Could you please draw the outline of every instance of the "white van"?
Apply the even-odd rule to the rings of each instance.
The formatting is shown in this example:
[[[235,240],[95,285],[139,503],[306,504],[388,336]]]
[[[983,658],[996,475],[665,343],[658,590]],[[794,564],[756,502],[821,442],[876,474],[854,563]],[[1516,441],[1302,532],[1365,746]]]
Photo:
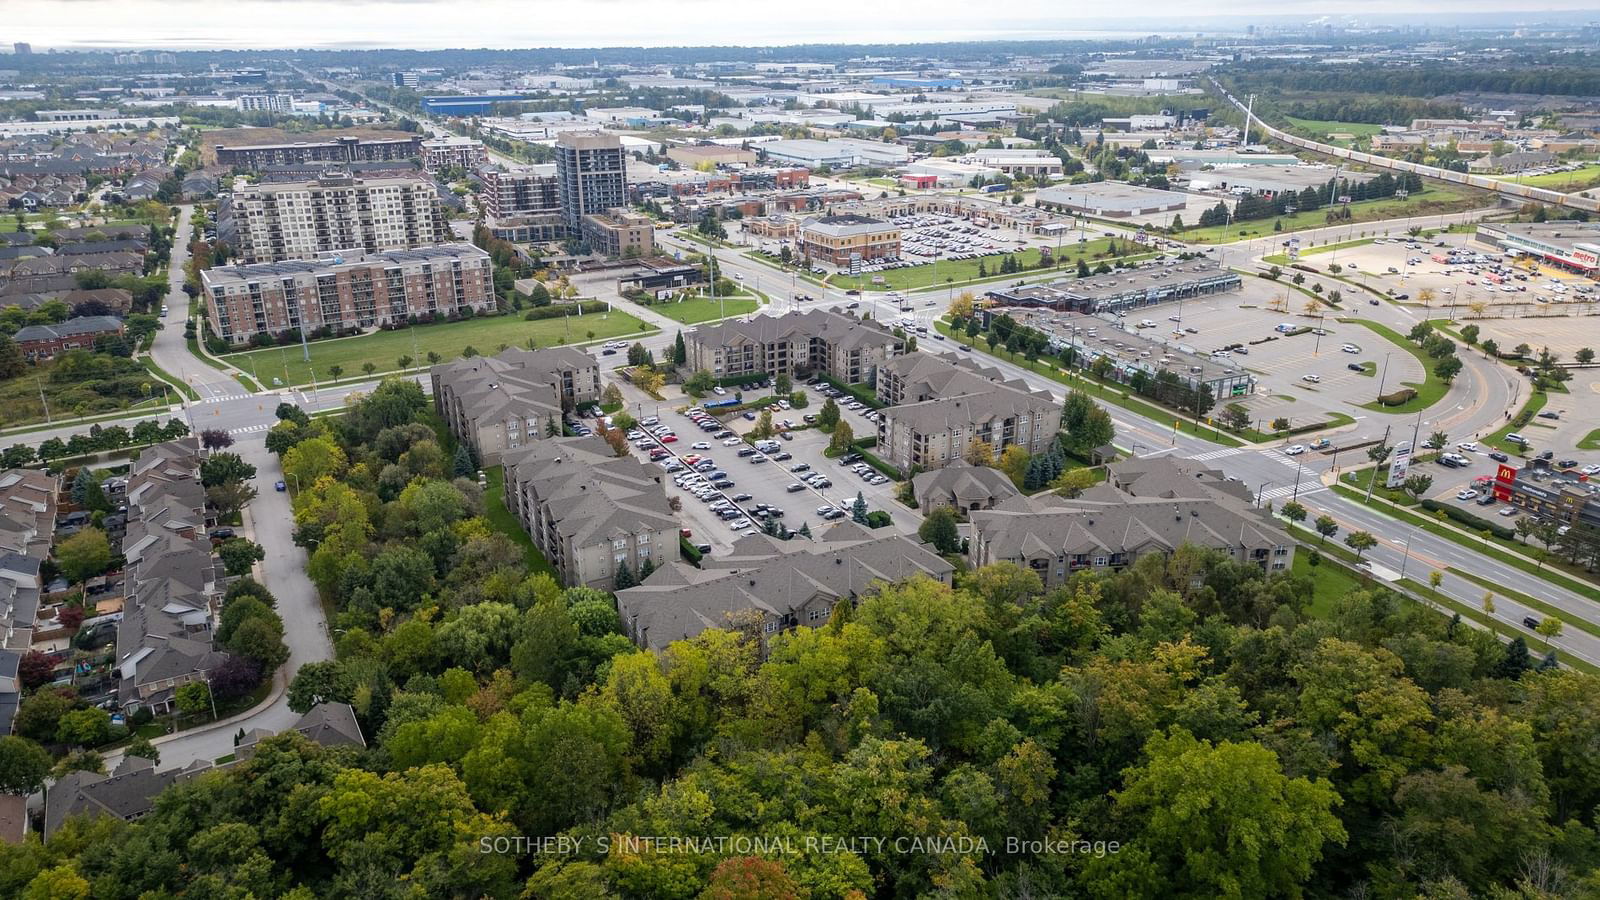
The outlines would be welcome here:
[[[1513,432],[1506,435],[1504,440],[1508,442],[1524,446],[1528,443],[1526,438],[1519,433]]]

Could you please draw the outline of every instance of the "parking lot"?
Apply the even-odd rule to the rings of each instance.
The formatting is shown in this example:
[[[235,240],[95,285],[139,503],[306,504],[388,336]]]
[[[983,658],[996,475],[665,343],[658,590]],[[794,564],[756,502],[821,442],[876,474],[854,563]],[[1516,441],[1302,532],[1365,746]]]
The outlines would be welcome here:
[[[1491,455],[1493,449],[1475,442],[1452,442],[1447,453],[1437,460],[1413,466],[1409,472],[1431,476],[1433,481],[1426,496],[1439,502],[1460,506],[1479,516],[1512,527],[1523,514],[1519,508],[1508,504],[1483,501],[1486,495],[1492,498],[1492,483],[1499,464]],[[1538,483],[1553,487],[1562,484],[1577,487],[1592,493],[1600,493],[1600,456],[1595,453],[1550,451],[1552,459],[1538,461],[1513,457],[1508,462],[1524,470],[1525,476]]]
[[[1343,268],[1342,276],[1356,280],[1368,287],[1411,303],[1422,302],[1424,289],[1432,291],[1429,307],[1485,307],[1485,315],[1593,315],[1600,310],[1600,289],[1586,278],[1547,265],[1517,266],[1496,247],[1471,240],[1472,236],[1462,234],[1415,240],[1381,239],[1366,244],[1304,255],[1299,262],[1324,270],[1335,262]],[[1454,250],[1456,262],[1442,262],[1433,258],[1436,254],[1448,256]]]
[[[690,531],[689,543],[710,546],[712,555],[726,554],[734,542],[764,523],[758,509],[782,509],[776,520],[793,532],[806,525],[814,536],[835,522],[845,520],[859,490],[869,509],[889,512],[893,531],[914,533],[919,522],[914,513],[894,500],[897,482],[871,484],[839,461],[823,457],[830,435],[805,426],[804,415],[816,415],[824,399],[818,392],[827,386],[798,387],[809,394],[805,409],[773,411],[774,425],[789,419],[797,429],[758,450],[743,438],[757,423],[740,413],[715,415],[716,430],[706,430],[688,414],[665,408],[643,419],[632,444],[641,455],[657,447],[669,455],[658,462],[668,469],[667,494],[681,501],[680,523]],[[853,410],[841,405],[841,414],[857,436],[876,434],[876,425],[865,418],[870,409]],[[825,506],[844,509],[845,515],[826,520],[818,510]],[[822,485],[806,483],[801,479],[819,474],[828,480]],[[649,432],[663,427],[671,429],[673,440]],[[725,517],[721,510],[737,511]]]
[[[1241,402],[1255,417],[1267,420],[1283,416],[1295,421],[1329,412],[1351,413],[1350,407],[1375,400],[1387,356],[1386,389],[1392,390],[1406,382],[1421,382],[1425,376],[1417,360],[1363,325],[1335,322],[1335,316],[1349,313],[1320,307],[1327,315],[1315,319],[1305,314],[1306,296],[1267,279],[1245,278],[1241,290],[1202,296],[1177,303],[1165,303],[1130,312],[1124,321],[1130,324],[1146,318],[1159,322],[1172,316],[1181,316],[1183,327],[1196,330],[1179,341],[1170,337],[1164,328],[1146,329],[1141,335],[1147,338],[1172,340],[1175,344],[1243,367],[1258,376],[1257,393]],[[1313,328],[1310,332],[1290,336],[1275,330],[1281,325]],[[1288,312],[1274,311],[1268,304],[1287,293]],[[1225,354],[1216,353],[1231,344],[1244,345]],[[1346,344],[1355,348],[1354,354],[1341,350]]]

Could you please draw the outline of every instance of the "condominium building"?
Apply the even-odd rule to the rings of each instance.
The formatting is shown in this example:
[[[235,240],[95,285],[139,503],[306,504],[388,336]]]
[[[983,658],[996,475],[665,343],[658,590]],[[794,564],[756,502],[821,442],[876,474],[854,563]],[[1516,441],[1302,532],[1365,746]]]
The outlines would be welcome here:
[[[632,455],[617,457],[603,439],[591,437],[545,439],[503,457],[506,504],[567,586],[585,586],[614,591],[616,574],[624,565],[633,573],[656,569],[677,558],[678,528],[662,484],[663,470]]]
[[[496,237],[517,242],[547,243],[563,240],[568,234],[566,220],[562,214],[559,187],[555,164],[510,167],[483,167],[476,172],[484,185],[478,196],[487,214],[487,224]]]
[[[453,243],[418,249],[366,253],[358,251],[319,259],[215,267],[202,272],[203,289],[212,331],[232,345],[248,343],[259,334],[276,335],[294,328],[313,331],[326,327],[337,332],[401,324],[411,320],[485,312],[496,309],[491,262],[487,253],[471,244]]]
[[[453,239],[432,182],[418,178],[401,177],[362,179],[343,174],[333,174],[310,181],[252,185],[230,195],[221,214],[237,246],[239,260],[247,264],[313,257],[328,252],[362,250],[373,252],[429,246]]]
[[[801,255],[806,259],[823,261],[838,266],[848,266],[854,257],[864,261],[900,256],[901,234],[899,227],[881,220],[855,215],[819,216],[802,224],[799,229],[798,244]]]
[[[1213,470],[1187,460],[1162,457],[1130,460],[1110,467],[1109,480],[1070,500],[1053,494],[1011,498],[990,509],[969,512],[971,531],[966,557],[974,568],[1006,560],[1036,571],[1047,589],[1058,587],[1079,572],[1106,573],[1121,570],[1148,553],[1170,554],[1185,543],[1213,549],[1240,563],[1258,566],[1269,573],[1286,571],[1293,565],[1294,541],[1268,514],[1253,507],[1248,489]]]
[[[565,411],[598,401],[600,394],[600,369],[595,357],[575,348],[559,347],[535,350],[509,349],[494,357],[462,358],[433,367],[431,374],[434,402],[439,413],[456,437],[470,446],[483,467],[499,464],[507,453],[559,432]]]
[[[1061,404],[1049,391],[1035,391],[1019,380],[1008,380],[998,369],[988,369],[955,354],[932,355],[913,352],[889,361],[877,373],[876,388],[878,399],[889,406],[879,423],[877,455],[902,471],[935,469],[960,458],[974,441],[987,442],[996,461],[1005,449],[1016,444],[1031,454],[1045,453],[1060,427]]]
[[[662,649],[675,640],[689,639],[711,628],[756,628],[764,641],[781,632],[800,627],[825,626],[838,603],[853,603],[890,583],[922,576],[949,584],[955,567],[923,544],[903,535],[881,536],[847,520],[822,530],[815,540],[784,541],[758,534],[739,539],[728,556],[705,557],[698,567],[676,562],[654,573],[638,586],[617,592],[618,609],[626,633],[642,648]]]
[[[236,99],[238,112],[265,112],[291,114],[294,110],[294,99],[292,94],[266,94],[242,95]]]
[[[218,144],[213,147],[219,165],[258,170],[266,165],[323,162],[335,164],[362,161],[410,159],[420,154],[420,138],[414,137],[391,139],[366,139],[355,137],[337,137],[332,140],[290,143],[229,146]]]
[[[488,163],[489,159],[486,147],[478,140],[456,135],[442,138],[423,140],[421,144],[422,161],[425,171],[436,173],[449,168],[457,168],[469,171]]]
[[[648,216],[615,208],[608,213],[584,215],[581,223],[583,240],[588,244],[591,253],[612,257],[641,257],[650,255],[653,251],[654,223]]]
[[[776,316],[755,316],[749,321],[734,319],[700,326],[685,336],[689,369],[704,370],[719,378],[758,374],[788,374],[823,373],[840,382],[852,384],[869,381],[877,369],[892,358],[904,352],[905,341],[878,322],[821,309]]]
[[[626,156],[619,135],[598,131],[560,133],[555,144],[559,205],[570,234],[581,234],[583,217],[592,214],[606,214],[609,210],[628,207]]]

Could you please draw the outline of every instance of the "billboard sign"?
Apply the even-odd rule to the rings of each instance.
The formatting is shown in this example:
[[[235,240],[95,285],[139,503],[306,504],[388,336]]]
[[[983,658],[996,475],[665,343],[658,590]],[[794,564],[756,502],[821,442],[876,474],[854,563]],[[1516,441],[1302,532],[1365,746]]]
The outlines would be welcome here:
[[[1406,478],[1412,453],[1412,444],[1408,441],[1402,441],[1395,445],[1392,455],[1388,477],[1385,483],[1386,488],[1392,489],[1400,487]]]

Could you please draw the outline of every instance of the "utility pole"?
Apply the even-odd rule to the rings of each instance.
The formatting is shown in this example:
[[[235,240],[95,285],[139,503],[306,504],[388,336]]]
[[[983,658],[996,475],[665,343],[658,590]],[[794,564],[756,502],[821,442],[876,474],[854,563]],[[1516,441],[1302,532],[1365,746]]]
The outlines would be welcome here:
[[[36,384],[38,388],[42,406],[47,420],[47,424],[52,423],[51,415],[49,409],[46,397],[42,387],[42,382],[36,374],[35,378]]]
[[[1374,470],[1369,480],[1369,484],[1366,493],[1365,500],[1370,501],[1371,496],[1380,465],[1382,464],[1375,461]],[[1387,447],[1390,433],[1390,427],[1386,425],[1384,437],[1379,446]]]

